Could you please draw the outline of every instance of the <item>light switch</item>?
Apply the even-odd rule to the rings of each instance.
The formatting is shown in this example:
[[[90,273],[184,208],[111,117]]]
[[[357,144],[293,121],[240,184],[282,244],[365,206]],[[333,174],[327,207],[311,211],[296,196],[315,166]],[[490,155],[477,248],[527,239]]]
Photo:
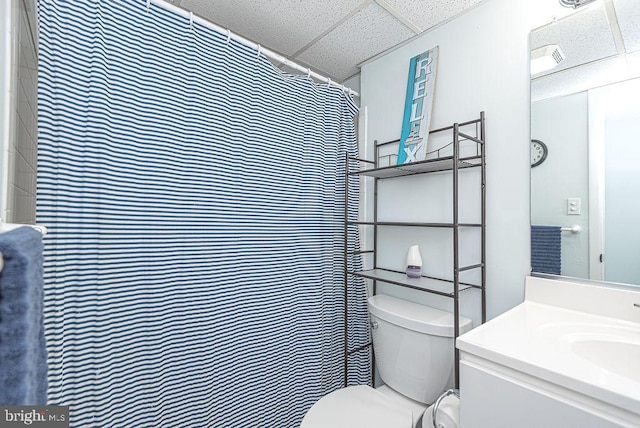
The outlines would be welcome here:
[[[581,213],[581,198],[568,198],[567,201],[567,214],[570,215],[580,215]]]

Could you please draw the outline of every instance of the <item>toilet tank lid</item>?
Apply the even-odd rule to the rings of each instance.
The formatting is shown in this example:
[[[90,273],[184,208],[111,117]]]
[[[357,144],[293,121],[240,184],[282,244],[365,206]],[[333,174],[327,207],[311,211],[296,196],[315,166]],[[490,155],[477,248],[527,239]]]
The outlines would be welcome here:
[[[454,317],[452,313],[415,303],[385,295],[376,295],[369,298],[369,310],[372,315],[395,325],[422,333],[432,335],[447,337],[454,337]],[[472,326],[472,321],[466,317],[459,316],[459,330],[460,334],[470,330]]]

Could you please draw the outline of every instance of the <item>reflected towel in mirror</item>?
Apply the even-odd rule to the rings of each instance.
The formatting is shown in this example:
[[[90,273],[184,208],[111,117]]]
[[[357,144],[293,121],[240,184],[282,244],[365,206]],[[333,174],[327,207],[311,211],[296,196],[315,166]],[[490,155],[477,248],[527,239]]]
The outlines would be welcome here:
[[[531,225],[531,258],[532,272],[544,273],[561,275],[561,228],[556,226]]]

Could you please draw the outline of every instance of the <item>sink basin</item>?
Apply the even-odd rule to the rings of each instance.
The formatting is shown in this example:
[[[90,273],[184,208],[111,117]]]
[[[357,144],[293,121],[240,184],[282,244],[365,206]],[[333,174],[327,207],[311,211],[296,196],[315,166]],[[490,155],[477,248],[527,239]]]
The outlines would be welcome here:
[[[565,346],[578,356],[594,364],[600,368],[640,383],[640,328],[622,323],[618,324],[604,323],[553,322],[544,324],[538,327],[538,331],[542,336],[555,341],[561,346]]]
[[[640,382],[640,343],[636,343],[623,341],[605,340],[579,340],[571,344],[571,349],[580,356],[588,360],[609,371],[633,380]]]

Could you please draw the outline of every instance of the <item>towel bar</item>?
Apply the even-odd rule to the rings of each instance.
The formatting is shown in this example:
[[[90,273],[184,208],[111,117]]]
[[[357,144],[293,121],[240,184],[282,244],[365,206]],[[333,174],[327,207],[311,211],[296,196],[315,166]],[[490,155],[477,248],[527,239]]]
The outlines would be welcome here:
[[[575,225],[571,227],[563,227],[562,226],[561,231],[569,231],[573,233],[573,234],[577,234],[581,232],[582,231],[582,227],[578,225]]]

